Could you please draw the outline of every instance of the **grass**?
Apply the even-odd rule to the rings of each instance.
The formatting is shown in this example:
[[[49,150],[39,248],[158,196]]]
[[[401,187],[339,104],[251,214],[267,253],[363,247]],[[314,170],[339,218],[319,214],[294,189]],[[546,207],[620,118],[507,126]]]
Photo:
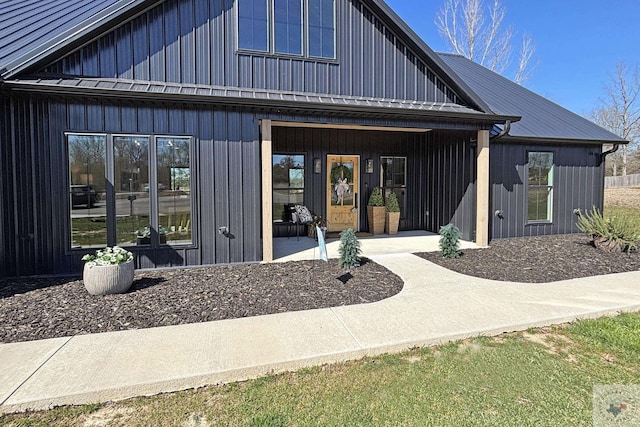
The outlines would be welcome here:
[[[431,348],[417,349],[397,355],[389,355],[345,363],[306,369],[293,373],[265,377],[250,381],[100,405],[58,408],[53,410],[0,417],[0,425],[32,426],[43,425],[82,425],[106,419],[108,425],[168,425],[293,426],[311,425],[336,426],[434,425],[495,426],[586,426],[592,423],[592,389],[595,384],[637,384],[640,374],[640,312],[615,317],[581,321],[569,325],[539,329],[492,338],[481,337]]]
[[[623,206],[609,205],[605,205],[603,214],[605,218],[616,217],[626,217],[638,227],[640,228],[640,208],[634,207]]]

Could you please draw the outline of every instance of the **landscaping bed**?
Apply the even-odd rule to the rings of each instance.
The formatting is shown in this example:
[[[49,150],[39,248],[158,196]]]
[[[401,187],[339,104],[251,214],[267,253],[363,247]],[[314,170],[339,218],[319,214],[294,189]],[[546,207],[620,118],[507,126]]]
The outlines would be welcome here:
[[[548,282],[583,277],[640,270],[640,253],[611,253],[595,248],[584,234],[516,238],[491,241],[489,249],[465,249],[459,259],[444,259],[439,252],[416,254],[428,260],[451,270],[472,276],[496,280],[532,283]]]
[[[137,272],[131,289],[124,295],[91,296],[86,292],[81,279],[73,278],[0,280],[0,342],[5,343],[101,332],[193,323],[301,310],[374,302],[395,295],[403,288],[402,280],[378,264],[364,259],[361,267],[352,271],[353,276],[345,282],[344,271],[338,265],[337,260],[288,262],[284,263],[233,265],[184,269],[171,269]]]

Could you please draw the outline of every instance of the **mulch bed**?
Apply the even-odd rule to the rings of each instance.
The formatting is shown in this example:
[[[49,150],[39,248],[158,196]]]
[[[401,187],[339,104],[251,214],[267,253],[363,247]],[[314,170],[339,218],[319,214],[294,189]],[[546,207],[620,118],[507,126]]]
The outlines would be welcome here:
[[[374,262],[363,259],[362,266],[352,270],[352,277],[348,278],[335,260],[279,263],[219,266],[205,268],[171,269],[137,272],[131,290],[121,295],[92,296],[87,293],[81,280],[68,278],[0,280],[0,342],[5,343],[101,332],[193,323],[311,309],[374,302],[395,295],[402,289],[403,283],[400,278]]]
[[[489,248],[481,249],[464,250],[459,259],[444,259],[439,252],[416,254],[445,268],[467,275],[495,280],[534,283],[548,282],[590,276],[640,270],[640,253],[609,253],[594,247],[590,242],[590,238],[582,234],[531,237],[497,240],[491,242]]]

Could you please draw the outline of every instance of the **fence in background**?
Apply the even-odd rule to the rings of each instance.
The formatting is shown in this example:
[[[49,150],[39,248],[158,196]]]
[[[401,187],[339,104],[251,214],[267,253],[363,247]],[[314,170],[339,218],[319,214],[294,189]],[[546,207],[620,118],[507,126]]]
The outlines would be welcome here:
[[[640,174],[630,174],[632,175],[620,176],[609,176],[605,177],[605,188],[631,187],[640,186]]]

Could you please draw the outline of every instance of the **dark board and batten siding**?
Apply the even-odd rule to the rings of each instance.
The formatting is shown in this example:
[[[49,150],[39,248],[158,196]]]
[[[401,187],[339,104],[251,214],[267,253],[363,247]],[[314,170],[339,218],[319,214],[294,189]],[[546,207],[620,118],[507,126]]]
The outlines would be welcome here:
[[[603,171],[599,146],[589,145],[532,145],[511,142],[507,143],[492,143],[490,156],[491,168],[491,235],[493,239],[573,233],[577,233],[575,209],[588,210],[594,206],[603,209]],[[527,223],[527,156],[529,151],[548,151],[554,154],[554,166],[552,220],[548,223]],[[504,211],[503,220],[494,214],[497,210]]]
[[[68,131],[92,132],[187,135],[194,137],[193,159],[194,171],[194,218],[193,231],[196,245],[138,251],[137,267],[191,265],[261,261],[260,182],[260,145],[258,120],[254,114],[222,109],[184,109],[154,104],[100,103],[89,101],[68,101],[16,96],[5,109],[2,123],[15,123],[10,132],[3,132],[2,156],[3,204],[14,208],[2,211],[2,227],[3,261],[8,275],[25,275],[79,272],[81,252],[69,250],[70,240],[68,196],[68,163],[64,133]],[[216,230],[223,225],[228,226],[234,238],[221,237]]]
[[[321,60],[236,51],[236,14],[234,0],[169,0],[126,23],[47,68],[47,72],[94,77],[115,78],[262,89],[434,102],[461,102],[454,90],[446,85],[393,30],[388,27],[361,0],[337,0],[337,60]]]

